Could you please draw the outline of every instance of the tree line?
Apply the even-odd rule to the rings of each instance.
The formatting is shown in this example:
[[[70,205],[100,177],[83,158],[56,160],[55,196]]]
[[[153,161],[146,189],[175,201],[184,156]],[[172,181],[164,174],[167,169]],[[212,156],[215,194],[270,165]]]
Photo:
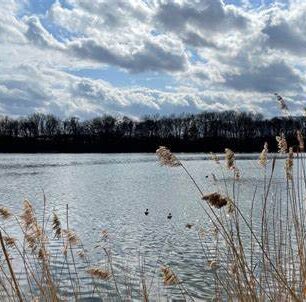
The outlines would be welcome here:
[[[301,116],[297,117],[275,117],[267,120],[260,114],[248,112],[225,111],[223,112],[204,112],[197,114],[187,114],[164,116],[146,116],[139,120],[134,120],[128,117],[117,117],[106,115],[87,120],[81,120],[76,117],[62,119],[50,114],[35,113],[27,117],[13,118],[6,116],[0,117],[0,152],[154,152],[159,145],[165,145],[177,152],[223,152],[225,147],[231,148],[236,152],[259,152],[262,148],[264,142],[268,142],[270,151],[276,151],[277,147],[275,137],[282,133],[286,135],[289,144],[296,145],[296,131],[305,129],[306,118]]]

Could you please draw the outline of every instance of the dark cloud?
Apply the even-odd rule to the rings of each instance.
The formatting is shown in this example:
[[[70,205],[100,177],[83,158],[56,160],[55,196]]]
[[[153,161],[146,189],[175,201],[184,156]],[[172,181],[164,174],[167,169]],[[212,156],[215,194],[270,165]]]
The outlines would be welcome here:
[[[301,32],[297,25],[288,23],[284,19],[276,24],[269,22],[267,23],[262,31],[262,33],[266,35],[267,38],[266,43],[267,46],[274,49],[285,50],[289,51],[295,54],[306,56],[306,34],[305,27]]]
[[[83,59],[92,60],[99,62],[117,66],[128,70],[132,72],[158,71],[173,72],[184,70],[188,60],[184,54],[178,54],[172,50],[163,47],[163,45],[146,41],[141,49],[132,54],[124,55],[113,49],[111,49],[104,45],[98,43],[92,39],[82,39],[77,41],[70,43],[68,47],[74,54]]]
[[[191,31],[188,31],[182,35],[182,39],[185,44],[195,47],[205,47],[214,48],[218,48],[216,44],[212,42],[209,41],[205,38],[199,34]]]
[[[300,76],[289,66],[283,61],[273,62],[267,65],[259,66],[245,70],[241,72],[237,75],[229,75],[225,76],[225,85],[229,87],[233,88],[237,90],[248,91],[255,91],[265,93],[271,93],[279,91],[302,91],[302,80]]]
[[[47,92],[40,84],[41,83],[36,83],[28,79],[24,80],[8,80],[0,80],[0,104],[3,112],[7,112],[14,115],[18,114],[22,115],[25,114],[29,114],[36,110],[45,106],[47,101],[49,98]]]
[[[248,26],[248,19],[244,16],[235,8],[231,6],[225,6],[221,0],[202,0],[197,2],[185,2],[181,5],[170,1],[160,6],[156,14],[155,18],[164,28],[175,32],[179,32],[186,29],[187,25],[191,25],[202,31],[227,31],[233,29],[237,29],[242,30]]]

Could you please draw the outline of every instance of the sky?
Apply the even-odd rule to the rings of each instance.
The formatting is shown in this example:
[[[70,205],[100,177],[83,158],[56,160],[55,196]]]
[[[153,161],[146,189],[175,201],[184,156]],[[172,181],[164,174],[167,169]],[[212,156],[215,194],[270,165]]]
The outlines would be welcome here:
[[[154,114],[166,115],[187,112],[234,110],[260,113],[267,117],[279,115],[280,111],[274,96],[275,91],[284,97],[292,114],[301,114],[306,104],[306,0],[102,0],[0,0],[0,115],[21,116],[36,112],[51,113],[61,117],[75,116],[84,119],[106,114],[136,118]]]

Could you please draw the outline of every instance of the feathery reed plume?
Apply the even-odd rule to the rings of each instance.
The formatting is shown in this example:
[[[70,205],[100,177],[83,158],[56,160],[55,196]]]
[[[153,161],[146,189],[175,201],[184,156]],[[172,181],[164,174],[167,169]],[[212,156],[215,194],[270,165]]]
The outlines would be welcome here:
[[[164,267],[164,265],[161,269],[163,276],[163,280],[165,285],[174,285],[179,283],[179,281],[177,277],[173,271],[168,267]]]
[[[15,238],[7,236],[3,236],[3,239],[6,245],[10,247],[11,247],[15,246],[16,240]]]
[[[210,159],[214,161],[215,161],[216,164],[220,164],[220,159],[219,158],[215,153],[211,152],[210,153]]]
[[[21,218],[23,222],[25,227],[27,228],[31,227],[33,223],[35,223],[36,220],[34,215],[33,208],[31,204],[28,200],[25,200],[23,204],[23,212],[21,216]]]
[[[227,209],[228,214],[230,214],[234,213],[235,208],[232,200],[228,198]]]
[[[37,248],[37,242],[36,238],[32,235],[30,234],[26,234],[25,237],[25,241],[26,241],[28,246],[32,251],[33,253]]]
[[[63,232],[65,236],[66,242],[70,244],[71,245],[77,245],[79,243],[79,239],[77,235],[71,230],[63,230]]]
[[[15,291],[19,301],[22,302],[23,300],[16,277],[14,270],[11,263],[9,255],[6,249],[3,237],[1,231],[0,232],[0,242],[3,254],[9,269],[10,274],[14,285]]]
[[[286,160],[285,165],[286,176],[288,180],[292,180],[293,176],[293,160],[294,156],[293,149],[291,146],[289,149],[288,156]]]
[[[88,273],[93,277],[100,279],[106,280],[107,279],[111,276],[111,273],[108,271],[95,267],[97,268],[91,268],[87,270],[87,274]]]
[[[215,270],[219,267],[218,262],[215,260],[208,260],[208,264],[210,268],[210,269]]]
[[[235,169],[235,155],[233,151],[231,149],[227,148],[225,150],[225,155],[226,165],[228,169],[233,170]]]
[[[278,143],[278,152],[281,153],[287,153],[288,146],[287,145],[287,141],[285,136],[282,132],[280,136],[276,136],[276,140]]]
[[[0,217],[5,220],[10,218],[12,215],[8,208],[4,207],[0,207]]]
[[[201,226],[198,232],[200,239],[204,239],[206,236],[206,232],[204,228],[202,227]]]
[[[61,224],[59,219],[56,213],[54,212],[53,211],[52,223],[52,227],[55,234],[55,236],[56,238],[60,238],[62,233]]]
[[[41,260],[46,260],[48,258],[48,254],[44,248],[40,248],[38,252],[38,258]]]
[[[303,135],[300,130],[297,130],[297,139],[299,143],[299,151],[303,152],[304,150],[304,139]]]
[[[289,110],[285,100],[277,93],[273,94],[276,96],[278,103],[279,101],[280,108],[284,113],[288,115],[289,114]]]
[[[23,211],[21,215],[21,219],[24,226],[26,230],[25,239],[29,247],[33,253],[42,242],[43,238],[43,231],[41,227],[39,226],[36,218],[34,212],[33,208],[31,204],[28,200],[25,200],[23,204]]]
[[[239,168],[235,167],[234,170],[234,176],[235,180],[240,180],[241,175],[240,172]]]
[[[258,162],[260,166],[265,167],[266,167],[268,158],[268,144],[269,143],[265,142],[264,147],[261,153],[260,152],[259,160]]]
[[[77,235],[71,230],[62,230],[62,234],[63,234],[65,240],[64,243],[63,249],[63,253],[66,257],[68,250],[69,246],[74,246],[78,244],[79,243],[79,239]]]
[[[170,167],[174,167],[181,166],[181,164],[179,160],[176,157],[169,149],[164,146],[160,146],[156,151],[156,153],[159,159],[161,165],[169,166]]]
[[[109,234],[107,230],[106,229],[102,229],[104,230],[101,230],[101,235],[102,239],[103,239],[105,240],[109,238]]]
[[[85,251],[81,250],[79,251],[78,251],[77,255],[82,259],[86,258],[85,257]]]
[[[208,201],[210,205],[216,208],[221,208],[225,206],[230,202],[232,202],[230,198],[223,196],[220,194],[216,192],[208,194],[207,194],[202,197],[202,199]]]

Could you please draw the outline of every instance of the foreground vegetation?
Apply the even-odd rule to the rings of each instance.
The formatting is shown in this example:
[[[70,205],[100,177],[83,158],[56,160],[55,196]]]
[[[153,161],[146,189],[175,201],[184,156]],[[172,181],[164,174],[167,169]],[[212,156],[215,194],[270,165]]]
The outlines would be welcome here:
[[[218,190],[214,192],[203,192],[185,164],[165,147],[161,147],[156,151],[160,164],[164,166],[183,170],[199,194],[199,204],[211,224],[210,230],[204,230],[193,223],[186,225],[186,229],[193,229],[197,231],[203,254],[214,280],[210,285],[214,290],[214,300],[219,301],[225,300],[232,301],[303,301],[306,297],[306,266],[305,189],[306,185],[305,168],[305,160],[303,156],[304,142],[302,135],[298,132],[295,149],[289,147],[283,134],[276,139],[280,154],[287,157],[285,161],[278,159],[278,155],[269,155],[266,143],[259,157],[258,164],[262,168],[263,187],[254,187],[254,195],[247,200],[239,200],[239,193],[243,188],[243,175],[237,165],[234,152],[226,148],[224,163],[214,154],[210,156],[222,174],[227,173],[232,174],[232,180],[222,180],[217,183]],[[102,264],[93,264],[77,233],[69,228],[69,210],[67,205],[65,222],[61,221],[56,213],[48,211],[46,199],[41,216],[38,217],[29,201],[24,201],[22,213],[16,215],[3,205],[0,209],[1,224],[0,243],[2,252],[0,266],[0,286],[1,300],[14,301],[44,301],[79,300],[85,292],[87,296],[116,301],[130,301],[136,298],[145,301],[156,300],[149,290],[151,281],[143,273],[143,263],[139,264],[139,285],[136,293],[126,282],[125,288],[118,284],[118,274],[124,274],[128,272],[116,272],[113,266],[111,247],[108,243],[108,230],[101,230],[101,238],[98,238],[98,246],[104,254]],[[194,302],[195,298],[189,291],[184,282],[174,268],[164,263],[159,263],[154,275],[162,280],[166,288],[176,288],[180,290],[182,300]],[[284,164],[283,177],[285,184],[285,191],[274,184],[275,168],[277,160]],[[86,274],[92,280],[90,289],[84,289],[82,274]],[[64,270],[68,272],[68,285],[71,290],[68,294],[63,283],[62,275]],[[61,269],[54,272],[54,262],[60,259]],[[10,234],[10,229],[5,227],[9,224],[15,225],[14,230],[15,237]],[[50,242],[55,241],[59,242],[56,250],[50,248]],[[80,261],[85,262],[82,272],[75,264]],[[20,270],[27,276],[22,282],[18,277]],[[210,231],[213,242],[207,242],[207,236]],[[247,211],[241,209],[242,203],[248,207]],[[259,210],[260,216],[255,216],[255,209]],[[101,283],[107,284],[107,287],[100,287]],[[16,227],[20,230],[16,236]],[[127,280],[132,276],[126,275]]]
[[[234,152],[230,148],[225,149],[224,162],[220,160],[216,154],[212,153],[211,157],[223,177],[218,181],[213,174],[216,190],[213,192],[204,192],[184,162],[164,146],[158,148],[156,154],[161,165],[175,169],[181,169],[186,173],[186,178],[199,194],[198,203],[210,225],[209,229],[204,229],[195,223],[186,224],[185,228],[195,230],[210,274],[213,278],[209,286],[213,291],[213,300],[221,301],[306,301],[306,214],[305,201],[306,177],[303,134],[296,128],[293,144],[288,143],[284,132],[275,137],[274,143],[279,154],[269,154],[269,144],[265,143],[258,159],[262,181],[260,186],[254,183],[254,192],[248,199],[240,200],[240,192],[244,189],[243,174],[236,161]],[[69,227],[69,210],[67,205],[64,223],[55,212],[49,212],[45,197],[42,212],[39,217],[29,201],[24,201],[22,213],[16,215],[3,205],[0,209],[0,244],[2,253],[0,259],[0,287],[1,301],[45,301],[80,300],[85,293],[87,298],[100,298],[108,301],[129,301],[136,300],[149,301],[162,300],[151,292],[152,279],[145,276],[144,269],[144,262],[139,261],[137,290],[130,286],[129,281],[132,277],[129,272],[118,272],[114,267],[111,247],[107,230],[101,230],[101,238],[98,238],[97,246],[102,252],[103,261],[98,264],[92,263],[88,254],[76,232]],[[177,268],[170,265],[166,263],[157,262],[158,268],[153,270],[154,277],[159,278],[163,282],[165,289],[177,288],[182,301],[193,301],[197,299],[177,272]],[[276,175],[276,163],[283,164],[282,175]],[[84,274],[91,279],[90,286],[82,284]],[[68,285],[63,283],[63,271],[68,273]],[[125,280],[124,286],[118,283],[118,275],[123,275]],[[53,241],[58,242],[57,249],[50,248]],[[26,277],[22,281],[19,277],[21,270]],[[80,261],[84,261],[82,269],[76,264]],[[60,267],[54,265],[59,259]],[[11,234],[12,230],[9,226],[13,226],[14,236]]]

